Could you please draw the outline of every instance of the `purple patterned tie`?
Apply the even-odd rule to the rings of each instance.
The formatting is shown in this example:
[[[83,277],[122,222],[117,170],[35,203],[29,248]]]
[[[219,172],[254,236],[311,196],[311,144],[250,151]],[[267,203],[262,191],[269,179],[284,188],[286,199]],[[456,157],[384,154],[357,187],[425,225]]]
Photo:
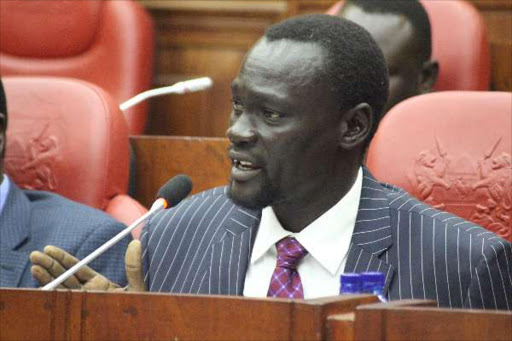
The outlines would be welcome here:
[[[297,267],[302,258],[307,254],[307,250],[293,237],[286,237],[276,243],[277,253],[277,261],[276,268],[272,276],[267,296],[270,297],[293,298],[303,298],[304,296],[303,289],[300,277],[297,271]]]

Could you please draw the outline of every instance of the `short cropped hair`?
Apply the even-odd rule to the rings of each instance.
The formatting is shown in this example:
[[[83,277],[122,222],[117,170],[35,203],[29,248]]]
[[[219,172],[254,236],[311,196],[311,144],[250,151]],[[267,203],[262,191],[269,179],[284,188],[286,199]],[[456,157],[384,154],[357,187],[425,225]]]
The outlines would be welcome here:
[[[369,33],[358,25],[348,20],[339,17],[322,14],[310,14],[291,18],[269,27],[265,35],[267,41],[274,41],[284,39],[295,41],[316,43],[323,48],[326,53],[325,59],[324,74],[332,93],[339,101],[340,109],[347,110],[361,103],[367,103],[372,107],[374,121],[367,144],[375,132],[388,96],[388,72],[386,62],[380,49]]]
[[[417,42],[419,64],[429,60],[430,60],[432,52],[431,31],[431,27],[428,15],[421,3],[417,0],[347,0],[345,6],[350,4],[362,9],[365,12],[370,13],[393,14],[403,16],[412,26],[415,32],[414,36]]]

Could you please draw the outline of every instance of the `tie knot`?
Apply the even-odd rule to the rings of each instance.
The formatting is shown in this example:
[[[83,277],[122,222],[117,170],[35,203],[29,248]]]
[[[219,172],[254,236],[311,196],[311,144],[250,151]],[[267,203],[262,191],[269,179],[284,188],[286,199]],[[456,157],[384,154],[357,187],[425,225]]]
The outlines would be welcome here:
[[[291,237],[286,237],[281,240],[276,244],[277,252],[277,267],[281,267],[291,269],[296,269],[299,263],[302,259],[308,252],[295,238]]]

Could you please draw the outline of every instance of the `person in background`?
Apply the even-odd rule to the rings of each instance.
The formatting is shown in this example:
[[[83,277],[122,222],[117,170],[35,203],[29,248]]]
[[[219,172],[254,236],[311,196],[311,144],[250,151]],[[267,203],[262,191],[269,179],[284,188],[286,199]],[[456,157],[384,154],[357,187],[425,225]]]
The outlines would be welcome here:
[[[428,15],[419,0],[347,0],[338,15],[343,18],[350,20],[363,27],[369,32],[383,52],[389,70],[389,95],[384,112],[386,112],[396,104],[410,97],[430,92],[436,83],[439,71],[438,62],[431,57],[432,52],[431,29]]]
[[[411,299],[435,299],[441,307],[512,309],[512,248],[509,243],[479,226],[420,202],[401,189],[378,182],[363,165],[365,151],[382,117],[388,93],[388,71],[381,51],[368,32],[354,22],[333,16],[317,14],[292,18],[271,26],[246,56],[232,85],[233,110],[227,135],[230,141],[229,156],[233,163],[229,185],[200,193],[153,217],[142,232],[141,242],[133,241],[127,252],[129,290],[258,297],[309,298],[337,295],[340,291],[340,276],[344,273],[375,271],[386,274],[383,297],[389,300]],[[44,265],[62,260],[61,266],[68,268],[77,261],[56,247],[47,247],[44,253],[32,253],[33,266],[47,272],[39,278],[43,283],[60,274],[58,267]],[[93,281],[100,287],[116,287],[107,278],[89,269],[83,269],[87,276],[76,276],[79,285],[70,288],[90,287]]]
[[[7,98],[0,78],[0,287],[38,287],[38,282],[32,277],[29,256],[33,250],[42,250],[45,245],[52,244],[60,247],[79,258],[83,258],[114,236],[123,229],[124,225],[100,211],[72,201],[51,192],[22,190],[15,185],[4,172],[4,160],[6,148],[6,133],[8,121]],[[120,283],[126,283],[126,277],[124,267],[124,254],[131,237],[127,237],[92,263],[91,268],[106,274]]]

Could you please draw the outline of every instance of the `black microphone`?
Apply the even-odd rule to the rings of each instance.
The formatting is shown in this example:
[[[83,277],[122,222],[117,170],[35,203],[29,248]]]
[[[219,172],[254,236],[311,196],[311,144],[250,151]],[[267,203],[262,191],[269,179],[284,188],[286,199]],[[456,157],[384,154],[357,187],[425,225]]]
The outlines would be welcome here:
[[[166,182],[158,191],[156,197],[157,199],[153,205],[154,205],[160,200],[165,200],[165,208],[173,207],[180,203],[184,198],[188,196],[192,189],[192,182],[189,176],[183,174],[179,174]]]
[[[55,288],[70,277],[79,270],[82,266],[86,265],[99,256],[127,235],[141,223],[153,216],[157,213],[162,210],[176,205],[184,199],[190,192],[192,188],[192,183],[190,178],[186,175],[180,174],[170,179],[161,187],[157,193],[157,198],[149,211],[139,218],[133,223],[101,246],[50,283],[41,288],[41,290],[51,290]]]

